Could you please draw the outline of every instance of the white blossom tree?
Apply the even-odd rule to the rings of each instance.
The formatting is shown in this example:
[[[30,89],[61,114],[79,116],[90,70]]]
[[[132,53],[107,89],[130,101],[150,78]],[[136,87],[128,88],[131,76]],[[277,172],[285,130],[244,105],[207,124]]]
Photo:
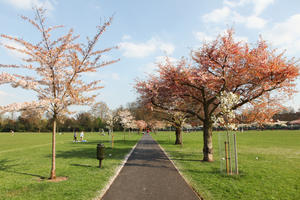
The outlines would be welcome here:
[[[119,117],[116,112],[115,112],[111,110],[109,110],[106,115],[105,117],[105,121],[107,125],[107,128],[111,131],[113,132],[113,130],[115,122],[117,122]]]
[[[219,97],[217,97],[220,102],[219,107],[218,107],[220,110],[218,117],[214,116],[213,114],[212,119],[213,120],[215,125],[220,125],[225,127],[227,131],[228,130],[235,130],[238,128],[236,123],[235,120],[236,117],[235,112],[233,108],[240,102],[240,99],[238,95],[231,92],[222,91]]]
[[[134,124],[134,119],[130,111],[128,110],[120,110],[118,114],[120,121],[121,124],[124,129],[128,129],[133,128]]]
[[[1,34],[0,38],[19,44],[21,48],[7,44],[3,44],[4,47],[10,50],[18,52],[26,55],[22,60],[24,64],[18,65],[8,65],[0,64],[0,67],[5,68],[23,69],[34,72],[21,74],[13,73],[9,74],[4,72],[0,75],[0,84],[8,83],[15,87],[20,87],[34,91],[37,95],[37,100],[32,102],[16,103],[0,107],[1,112],[19,111],[26,109],[37,109],[50,112],[53,119],[52,146],[52,165],[50,179],[56,179],[55,154],[55,141],[56,123],[60,116],[69,112],[68,107],[72,105],[88,105],[93,102],[97,94],[90,93],[102,88],[99,80],[88,82],[83,79],[83,74],[89,72],[97,72],[97,69],[115,62],[118,60],[106,61],[102,61],[101,56],[103,53],[108,52],[116,47],[99,50],[95,50],[96,43],[111,23],[112,17],[102,25],[97,27],[97,32],[92,39],[88,39],[87,44],[83,44],[75,41],[80,37],[73,34],[73,29],[70,29],[68,33],[59,37],[53,38],[51,35],[52,31],[63,27],[61,26],[46,26],[45,10],[40,8],[35,8],[35,18],[32,19],[22,16],[23,19],[27,21],[37,29],[41,36],[41,40],[35,43],[29,42],[17,37]]]

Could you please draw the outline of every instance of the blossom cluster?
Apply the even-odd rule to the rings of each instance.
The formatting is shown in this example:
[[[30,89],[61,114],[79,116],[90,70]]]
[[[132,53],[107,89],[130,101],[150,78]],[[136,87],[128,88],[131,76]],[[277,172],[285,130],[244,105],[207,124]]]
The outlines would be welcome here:
[[[236,124],[234,122],[235,117],[235,113],[233,109],[234,106],[239,103],[240,99],[238,95],[231,92],[222,91],[218,99],[220,103],[219,106],[220,112],[220,116],[216,117],[214,114],[212,117],[213,122],[214,120],[214,125],[222,125],[226,127],[227,129],[231,130],[235,130],[238,128]]]
[[[131,112],[128,110],[123,110],[118,113],[118,114],[120,121],[120,122],[124,128],[135,128],[136,124],[132,115],[131,116]]]

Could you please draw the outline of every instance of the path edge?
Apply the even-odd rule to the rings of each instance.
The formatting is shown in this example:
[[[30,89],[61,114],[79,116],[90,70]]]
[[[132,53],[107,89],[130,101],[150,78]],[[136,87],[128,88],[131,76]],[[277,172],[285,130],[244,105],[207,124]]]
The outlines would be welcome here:
[[[196,195],[197,197],[198,195],[199,200],[204,200],[200,195],[191,185],[188,180],[177,167],[173,161],[174,160],[170,159],[170,156],[158,142],[151,136],[156,143],[157,143],[159,147],[170,161],[175,168],[186,183],[192,190]]]
[[[104,195],[110,187],[116,178],[117,177],[124,166],[128,159],[129,158],[136,147],[138,143],[138,141],[132,148],[128,154],[126,155],[121,163],[115,170],[114,175],[110,178],[108,182],[104,187],[103,189],[99,191],[98,195],[94,198],[92,199],[95,200],[101,200]]]

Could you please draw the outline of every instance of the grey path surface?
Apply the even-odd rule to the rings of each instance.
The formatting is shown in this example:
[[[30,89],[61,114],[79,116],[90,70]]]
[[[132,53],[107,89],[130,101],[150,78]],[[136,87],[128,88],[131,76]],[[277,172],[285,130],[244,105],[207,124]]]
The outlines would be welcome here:
[[[105,200],[175,200],[199,200],[198,196],[194,192],[183,179],[170,161],[152,138],[151,136],[145,135],[140,141],[126,163],[122,170],[106,193],[104,195],[102,199]]]

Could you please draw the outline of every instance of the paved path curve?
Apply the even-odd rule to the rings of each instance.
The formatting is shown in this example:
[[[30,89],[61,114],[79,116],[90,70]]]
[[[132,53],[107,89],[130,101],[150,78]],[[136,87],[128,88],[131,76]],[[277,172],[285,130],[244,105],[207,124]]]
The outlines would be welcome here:
[[[130,157],[117,177],[103,197],[102,200],[178,200],[199,200],[199,198],[191,188],[184,180],[175,168],[171,162],[166,156],[155,141],[148,135],[144,135],[137,145]]]

